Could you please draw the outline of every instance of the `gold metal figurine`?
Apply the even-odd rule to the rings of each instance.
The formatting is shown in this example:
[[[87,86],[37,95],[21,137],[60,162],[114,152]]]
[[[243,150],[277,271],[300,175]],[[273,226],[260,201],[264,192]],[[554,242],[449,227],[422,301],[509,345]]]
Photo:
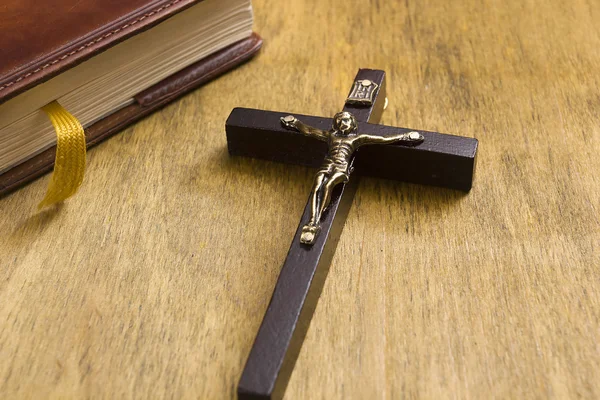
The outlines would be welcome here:
[[[348,112],[341,112],[334,115],[332,130],[324,131],[307,125],[291,115],[281,118],[282,124],[287,128],[296,130],[305,135],[327,142],[329,149],[322,165],[316,175],[311,195],[311,216],[308,224],[303,227],[300,240],[302,244],[312,245],[321,230],[320,225],[322,215],[330,203],[332,192],[338,184],[348,182],[352,172],[351,163],[352,156],[358,148],[365,145],[397,143],[411,145],[418,144],[424,140],[423,135],[415,131],[387,136],[380,136],[357,133],[358,124],[354,116]]]

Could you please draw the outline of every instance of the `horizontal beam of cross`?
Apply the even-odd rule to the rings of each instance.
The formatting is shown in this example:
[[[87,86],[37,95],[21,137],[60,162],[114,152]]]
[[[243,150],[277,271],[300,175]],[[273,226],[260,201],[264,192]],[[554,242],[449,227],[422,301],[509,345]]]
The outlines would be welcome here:
[[[475,170],[478,140],[471,138],[405,128],[399,128],[360,122],[358,132],[367,134],[386,135],[392,133],[416,131],[424,135],[424,141],[416,147],[409,147],[398,145],[374,146],[365,146],[357,152],[355,165],[357,174],[468,191],[471,189]],[[283,127],[279,118],[291,114],[243,108],[235,108],[226,122],[226,129],[229,153],[236,156],[245,156],[314,167],[319,167],[327,151],[327,144]],[[326,130],[331,129],[331,118],[292,114],[309,125]]]

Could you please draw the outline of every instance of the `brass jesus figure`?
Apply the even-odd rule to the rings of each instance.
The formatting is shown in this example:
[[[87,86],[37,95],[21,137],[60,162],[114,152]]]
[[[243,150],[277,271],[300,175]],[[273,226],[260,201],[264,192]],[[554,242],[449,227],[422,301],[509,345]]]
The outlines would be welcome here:
[[[316,175],[310,199],[311,205],[311,216],[309,222],[303,227],[300,242],[311,246],[320,232],[321,216],[330,203],[332,192],[338,184],[348,182],[352,169],[350,165],[353,153],[361,146],[375,144],[387,144],[394,143],[417,144],[423,141],[423,136],[417,132],[408,132],[382,136],[363,134],[357,132],[358,125],[354,116],[348,112],[341,112],[334,115],[332,130],[325,131],[306,125],[292,115],[280,118],[285,127],[296,130],[305,135],[327,142],[329,149],[324,161]]]

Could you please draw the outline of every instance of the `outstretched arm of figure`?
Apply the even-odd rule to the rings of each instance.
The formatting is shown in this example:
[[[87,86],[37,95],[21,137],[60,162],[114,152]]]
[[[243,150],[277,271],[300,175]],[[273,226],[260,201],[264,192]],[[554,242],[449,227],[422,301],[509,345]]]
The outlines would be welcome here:
[[[313,137],[323,141],[327,141],[329,136],[329,132],[318,129],[305,124],[292,115],[287,115],[289,116],[279,118],[283,125],[288,128],[296,130],[307,136]]]
[[[409,145],[415,145],[421,143],[424,139],[423,135],[415,131],[407,132],[384,136],[361,134],[359,134],[359,145],[382,144],[386,144],[397,143]]]

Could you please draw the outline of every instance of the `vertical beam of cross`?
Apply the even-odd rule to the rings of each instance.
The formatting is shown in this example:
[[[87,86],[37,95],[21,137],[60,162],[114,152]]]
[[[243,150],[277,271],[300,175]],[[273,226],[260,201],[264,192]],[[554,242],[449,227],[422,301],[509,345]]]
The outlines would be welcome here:
[[[247,361],[238,386],[238,399],[279,399],[283,396],[307,332],[327,275],[359,181],[358,176],[353,176],[349,183],[338,185],[333,194],[331,202],[324,214],[321,225],[322,231],[312,246],[307,246],[300,243],[302,228],[310,218],[310,203],[307,204],[280,274],[272,297]],[[372,105],[362,105],[346,104],[344,110],[352,113],[359,122],[378,123],[385,105],[385,72],[378,70],[360,69],[354,81],[369,80],[379,86],[374,96]]]

